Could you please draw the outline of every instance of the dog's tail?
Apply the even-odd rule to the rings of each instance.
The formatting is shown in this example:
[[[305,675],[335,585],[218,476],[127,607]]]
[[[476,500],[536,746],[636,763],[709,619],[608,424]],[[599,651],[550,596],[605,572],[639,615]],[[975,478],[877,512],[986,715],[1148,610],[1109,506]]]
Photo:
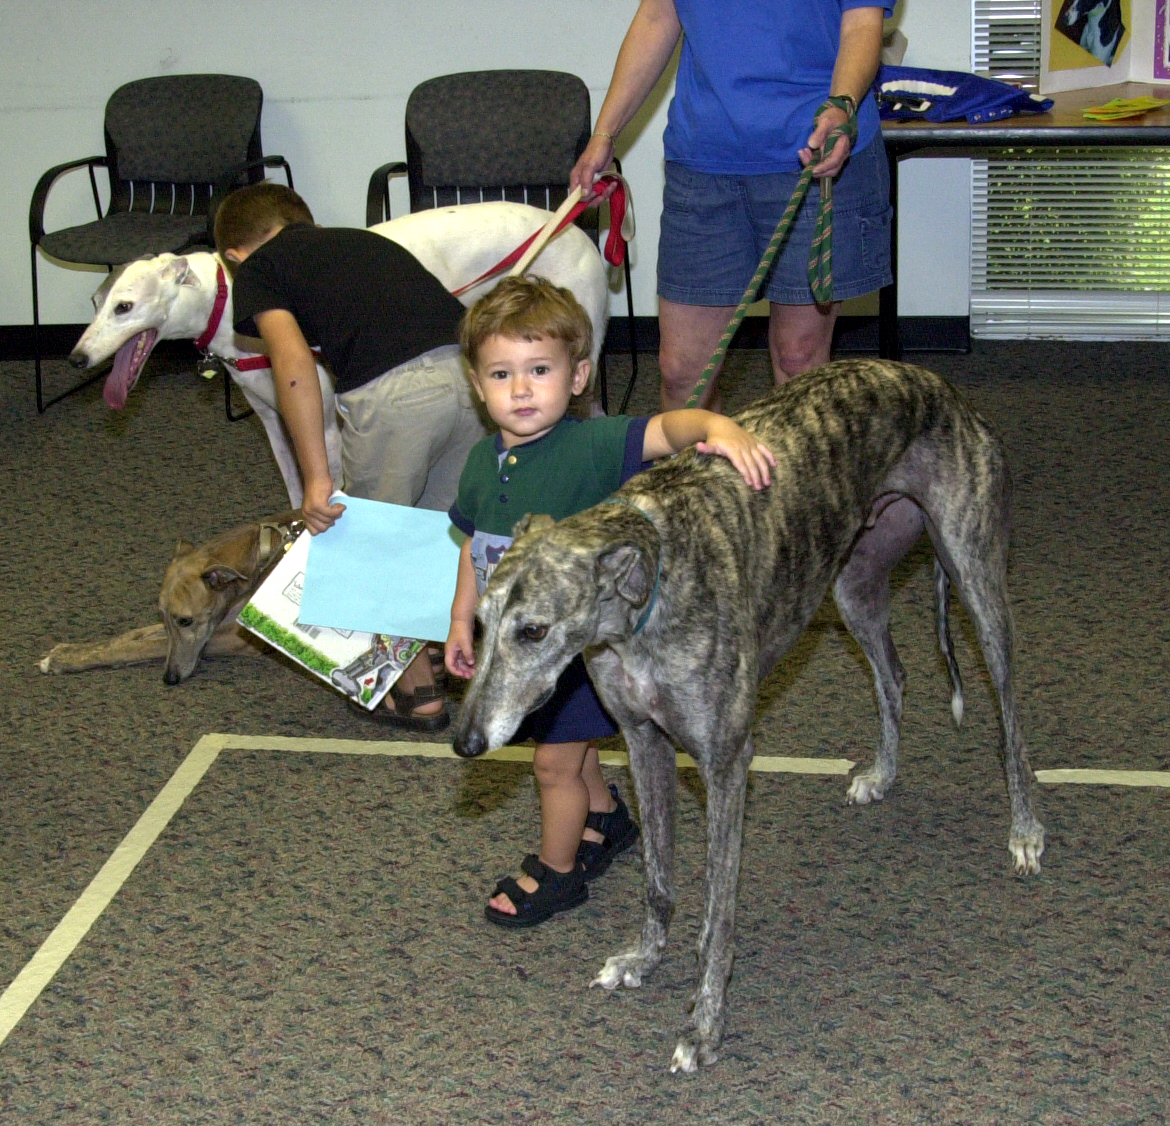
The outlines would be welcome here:
[[[949,602],[950,582],[948,574],[940,561],[936,557],[934,571],[936,602],[936,618],[938,639],[940,650],[946,662],[952,686],[951,710],[956,727],[961,725],[964,712],[964,701],[961,674],[955,657],[952,636],[949,623]]]

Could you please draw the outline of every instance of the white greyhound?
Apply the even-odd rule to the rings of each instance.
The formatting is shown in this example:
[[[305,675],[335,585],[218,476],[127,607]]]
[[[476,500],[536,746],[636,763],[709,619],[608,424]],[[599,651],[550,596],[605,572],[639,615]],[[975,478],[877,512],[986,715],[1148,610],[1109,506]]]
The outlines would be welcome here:
[[[114,354],[114,364],[103,391],[106,402],[115,409],[123,407],[158,339],[199,339],[207,334],[215,307],[222,264],[216,255],[204,251],[179,256],[168,254],[134,261],[110,276],[94,295],[95,316],[69,357],[74,366],[91,368]],[[552,218],[549,212],[522,204],[499,201],[463,205],[408,214],[370,229],[402,245],[451,291],[478,278]],[[233,333],[230,280],[223,272],[226,294],[219,321],[204,347],[227,364],[230,373],[263,424],[293,507],[301,505],[302,488],[296,460],[277,410],[271,371],[266,367],[240,371],[237,363],[259,355],[260,341]],[[531,270],[572,291],[589,314],[594,327],[593,359],[596,364],[608,316],[608,275],[600,254],[584,231],[571,225],[545,246]],[[330,466],[335,482],[341,484],[340,439],[331,378],[319,364]],[[467,306],[497,283],[502,273],[458,295]]]

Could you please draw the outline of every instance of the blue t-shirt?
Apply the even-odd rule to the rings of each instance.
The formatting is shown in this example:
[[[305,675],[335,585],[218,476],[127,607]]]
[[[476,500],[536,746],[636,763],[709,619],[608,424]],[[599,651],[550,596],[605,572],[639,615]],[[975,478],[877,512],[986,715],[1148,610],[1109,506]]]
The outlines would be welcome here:
[[[674,96],[670,106],[664,140],[666,159],[711,174],[749,175],[801,170],[799,155],[814,127],[816,110],[827,98],[839,47],[841,16],[846,9],[881,6],[888,17],[894,5],[858,0],[674,0],[684,34]],[[860,151],[876,137],[879,127],[875,98],[867,95],[858,109],[859,137],[853,148]]]

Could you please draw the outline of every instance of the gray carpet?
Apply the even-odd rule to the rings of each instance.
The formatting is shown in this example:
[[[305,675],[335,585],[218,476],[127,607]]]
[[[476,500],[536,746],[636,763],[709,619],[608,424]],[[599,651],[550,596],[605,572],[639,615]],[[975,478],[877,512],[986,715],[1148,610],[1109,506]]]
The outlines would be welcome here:
[[[537,808],[529,771],[517,765],[226,751],[64,967],[0,1048],[0,1122],[41,1123],[576,1123],[969,1123],[1118,1124],[1166,1122],[1170,821],[1167,790],[1037,786],[1037,809],[1049,832],[1043,874],[1026,882],[1010,876],[1007,810],[990,689],[966,618],[954,612],[969,704],[963,729],[950,727],[947,682],[933,645],[929,555],[919,550],[899,569],[893,628],[908,675],[902,773],[886,801],[868,809],[845,808],[843,778],[753,775],[747,808],[738,941],[724,1056],[695,1077],[665,1070],[693,982],[703,863],[703,794],[692,772],[682,774],[676,924],[663,966],[641,990],[610,994],[585,987],[602,962],[639,930],[641,864],[626,856],[595,886],[587,905],[530,933],[501,933],[481,920],[486,892],[536,842]],[[197,540],[285,505],[260,427],[223,421],[219,387],[198,383],[176,351],[158,357],[123,415],[109,413],[96,386],[36,416],[30,364],[0,364],[0,474],[6,510],[0,530],[2,774],[6,829],[0,844],[0,986],[20,970],[203,733],[385,738],[325,687],[274,659],[207,661],[187,684],[169,689],[154,666],[52,679],[35,662],[54,642],[102,637],[153,620],[159,579],[178,537]],[[1017,687],[1033,765],[1170,770],[1170,709],[1166,708],[1170,403],[1164,346],[981,343],[973,355],[919,358],[960,384],[1006,439],[1018,487],[1011,580],[1018,635]],[[868,672],[829,605],[761,692],[757,753],[870,759],[878,727]],[[763,356],[736,353],[724,381],[730,408],[767,388]],[[635,408],[653,407],[654,365],[647,357]]]

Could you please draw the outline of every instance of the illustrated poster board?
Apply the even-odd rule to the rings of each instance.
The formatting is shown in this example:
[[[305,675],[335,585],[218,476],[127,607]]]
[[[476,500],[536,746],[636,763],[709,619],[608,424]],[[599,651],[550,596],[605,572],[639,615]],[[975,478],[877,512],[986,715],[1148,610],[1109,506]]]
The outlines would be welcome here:
[[[1165,19],[1166,0],[1042,0],[1042,45],[1040,90],[1043,94],[1135,82],[1147,83],[1166,79],[1170,74],[1155,75],[1155,42],[1158,28]]]
[[[302,624],[298,621],[311,533],[307,530],[300,535],[239,614],[239,623],[345,696],[371,710],[379,704],[407,666],[421,650],[424,643],[416,639]]]

